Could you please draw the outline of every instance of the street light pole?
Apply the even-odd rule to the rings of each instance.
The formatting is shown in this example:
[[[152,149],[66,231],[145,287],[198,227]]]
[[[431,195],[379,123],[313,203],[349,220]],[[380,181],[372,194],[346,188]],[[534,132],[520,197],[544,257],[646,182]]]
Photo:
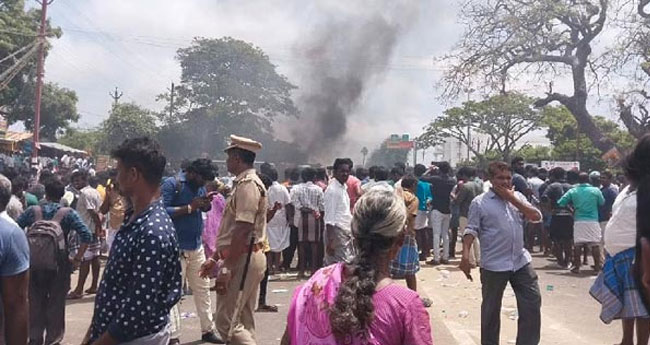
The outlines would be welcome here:
[[[471,148],[470,150],[471,140],[471,114],[468,114],[470,110],[469,105],[471,94],[473,90],[469,87],[467,90],[467,95],[468,115],[469,115],[467,121],[467,160],[469,163],[470,159],[470,154]]]
[[[39,43],[39,47],[37,71],[37,80],[35,94],[35,105],[34,126],[32,156],[32,164],[37,164],[38,158],[40,123],[41,101],[43,85],[44,67],[44,53],[46,40],[45,37],[47,11],[47,7],[51,0],[41,0],[42,9],[41,12],[41,22],[38,37]]]

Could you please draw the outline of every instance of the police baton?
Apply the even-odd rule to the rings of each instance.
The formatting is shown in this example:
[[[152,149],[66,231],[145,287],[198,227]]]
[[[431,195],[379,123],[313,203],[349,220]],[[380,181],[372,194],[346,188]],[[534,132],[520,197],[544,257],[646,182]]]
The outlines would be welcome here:
[[[255,238],[254,234],[251,234],[247,255],[242,276],[240,284],[233,316],[232,317],[229,329],[225,343],[230,344],[231,339],[233,335],[235,328],[239,322],[243,300],[243,292],[248,271],[248,269],[251,259]]]

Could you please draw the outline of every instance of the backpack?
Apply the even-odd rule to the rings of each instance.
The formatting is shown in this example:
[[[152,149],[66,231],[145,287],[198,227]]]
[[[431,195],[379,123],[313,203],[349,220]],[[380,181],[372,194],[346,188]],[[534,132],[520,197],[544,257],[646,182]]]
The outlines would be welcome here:
[[[67,257],[65,234],[60,225],[61,220],[67,215],[70,210],[69,208],[62,208],[58,210],[54,217],[50,220],[43,220],[41,207],[34,207],[34,223],[27,229],[26,234],[28,240],[30,251],[30,269],[34,271],[57,271],[63,268]]]

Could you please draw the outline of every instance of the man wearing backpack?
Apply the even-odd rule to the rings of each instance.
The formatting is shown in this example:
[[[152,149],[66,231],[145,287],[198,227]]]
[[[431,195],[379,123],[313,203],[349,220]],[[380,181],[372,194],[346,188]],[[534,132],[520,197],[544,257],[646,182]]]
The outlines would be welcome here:
[[[202,243],[203,221],[201,212],[208,212],[211,208],[211,197],[207,195],[205,187],[206,182],[215,180],[216,170],[209,159],[197,159],[189,164],[184,171],[177,176],[165,179],[161,187],[161,195],[168,214],[172,218],[178,239],[183,276],[187,278],[188,284],[191,289],[197,312],[201,325],[202,341],[212,343],[222,343],[215,333],[212,311],[212,306],[210,294],[210,280],[199,276],[199,269],[206,260]],[[172,344],[176,343],[179,336],[179,329],[172,329]]]
[[[65,326],[65,310],[66,294],[70,288],[71,276],[74,267],[78,267],[89,244],[92,240],[92,235],[90,231],[81,219],[78,213],[72,209],[62,207],[59,202],[65,192],[65,186],[58,180],[53,178],[49,180],[45,186],[46,194],[46,202],[41,206],[34,206],[27,209],[19,218],[17,222],[21,228],[27,229],[27,234],[32,250],[31,254],[33,263],[38,262],[38,266],[33,264],[30,270],[31,276],[29,289],[30,307],[30,345],[47,345],[60,343],[63,339]],[[35,248],[48,248],[48,241],[52,239],[51,234],[63,241],[63,250],[59,250],[58,257],[49,257],[48,250],[35,250]],[[74,257],[70,257],[67,239],[69,234],[74,231],[81,241],[79,249]],[[56,263],[54,266],[46,267],[47,262]]]

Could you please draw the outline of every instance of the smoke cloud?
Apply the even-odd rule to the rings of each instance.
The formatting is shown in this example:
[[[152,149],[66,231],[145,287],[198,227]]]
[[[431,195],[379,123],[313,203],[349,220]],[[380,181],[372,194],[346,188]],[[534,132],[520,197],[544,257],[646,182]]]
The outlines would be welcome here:
[[[301,111],[301,117],[293,131],[294,140],[314,159],[332,159],[331,155],[345,145],[341,140],[346,134],[348,117],[353,115],[365,91],[386,69],[399,38],[416,16],[418,1],[402,0],[364,1],[340,1],[322,0],[316,4],[318,15],[313,27],[305,33],[304,38],[295,48],[295,54],[303,70],[301,74],[306,78],[301,82],[297,104]]]

